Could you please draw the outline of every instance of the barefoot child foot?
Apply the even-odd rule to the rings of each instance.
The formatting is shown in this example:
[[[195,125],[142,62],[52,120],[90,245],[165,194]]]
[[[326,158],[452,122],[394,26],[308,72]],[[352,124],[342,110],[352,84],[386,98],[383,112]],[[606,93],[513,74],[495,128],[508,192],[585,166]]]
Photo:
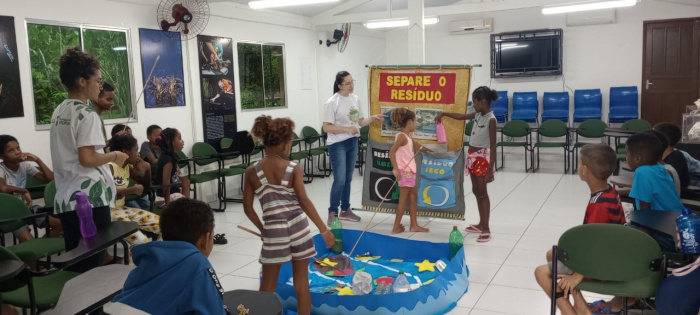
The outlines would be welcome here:
[[[395,226],[392,230],[392,234],[397,234],[401,233],[405,231],[405,226],[401,224],[401,225],[397,226],[399,227]]]
[[[427,228],[416,225],[411,225],[409,231],[410,229],[410,232],[429,232],[431,231]]]

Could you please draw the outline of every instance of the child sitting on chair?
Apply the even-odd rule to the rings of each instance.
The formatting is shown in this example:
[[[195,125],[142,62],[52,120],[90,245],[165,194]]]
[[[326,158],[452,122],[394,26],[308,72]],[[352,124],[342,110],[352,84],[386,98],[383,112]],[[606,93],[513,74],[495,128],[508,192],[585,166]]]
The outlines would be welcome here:
[[[172,202],[164,209],[160,220],[163,242],[152,242],[134,247],[132,250],[135,269],[131,271],[124,284],[123,291],[114,298],[114,303],[121,303],[151,314],[226,314],[223,298],[223,289],[211,264],[207,258],[213,249],[214,225],[214,218],[212,210],[205,202],[182,198]]]
[[[631,170],[634,170],[634,178],[631,189],[629,193],[629,197],[634,198],[636,209],[647,209],[673,211],[681,212],[684,207],[676,190],[674,182],[671,176],[663,165],[659,163],[665,150],[661,141],[656,135],[650,132],[642,132],[632,135],[627,141],[626,150],[627,162]]]
[[[54,179],[54,175],[51,169],[38,157],[30,153],[22,151],[17,139],[10,135],[0,135],[0,158],[3,160],[0,163],[0,193],[14,194],[19,197],[34,211],[33,207],[33,203],[30,192],[26,188],[27,177],[34,177],[44,182],[49,182]],[[56,237],[60,236],[62,228],[60,220],[52,216],[48,216],[48,220],[50,227],[50,233],[49,237]],[[20,243],[30,240],[34,238],[30,232],[28,227],[25,225],[12,232],[14,236],[18,239]],[[42,220],[37,220],[38,227],[42,227],[47,223]],[[39,166],[39,170],[32,164],[34,163]]]
[[[137,140],[133,136],[127,135],[115,135],[110,141],[110,146],[114,152],[125,152],[129,157],[122,166],[112,162],[108,163],[112,172],[117,192],[117,198],[115,201],[115,206],[111,210],[111,215],[112,221],[126,221],[137,222],[139,225],[139,231],[125,238],[133,246],[149,242],[149,238],[141,231],[149,232],[160,236],[159,216],[146,210],[132,208],[125,205],[126,195],[142,195],[144,190],[144,184],[148,185],[150,181],[150,166],[141,164],[141,169],[138,165],[142,162],[139,157]],[[130,180],[133,177],[137,183],[129,188]]]
[[[616,154],[609,146],[601,144],[588,144],[581,148],[578,173],[581,180],[586,182],[590,190],[591,194],[584,218],[583,224],[601,223],[624,224],[625,219],[619,196],[614,188],[606,182],[616,167]],[[560,261],[557,265],[557,277],[561,279],[556,289],[556,304],[562,315],[577,314],[591,314],[582,293],[574,288],[583,280],[584,276],[569,269]],[[551,269],[552,254],[551,250],[545,255],[549,264],[542,265],[536,268],[535,277],[538,283],[547,294],[551,295],[552,274]],[[568,299],[569,294],[573,295],[574,301],[573,306]]]

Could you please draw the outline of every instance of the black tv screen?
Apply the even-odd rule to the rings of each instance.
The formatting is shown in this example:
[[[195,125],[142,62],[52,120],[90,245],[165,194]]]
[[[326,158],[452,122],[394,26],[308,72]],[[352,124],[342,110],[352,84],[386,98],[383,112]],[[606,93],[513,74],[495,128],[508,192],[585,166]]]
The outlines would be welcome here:
[[[497,35],[492,35],[492,77],[523,76],[554,75],[560,75],[562,72],[562,42],[561,33],[547,36],[528,36],[524,33],[517,36]]]

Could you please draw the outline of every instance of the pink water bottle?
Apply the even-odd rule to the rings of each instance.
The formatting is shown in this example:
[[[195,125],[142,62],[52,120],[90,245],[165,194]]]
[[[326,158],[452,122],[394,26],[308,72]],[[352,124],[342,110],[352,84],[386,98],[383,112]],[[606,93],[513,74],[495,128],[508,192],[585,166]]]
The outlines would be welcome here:
[[[84,239],[90,238],[96,234],[96,226],[94,222],[93,217],[92,207],[88,200],[87,195],[83,192],[76,192],[76,206],[75,210],[77,215],[79,219],[80,227],[81,234]]]
[[[446,137],[446,133],[444,127],[441,122],[437,122],[436,130],[437,142],[441,144],[446,143],[447,141]]]

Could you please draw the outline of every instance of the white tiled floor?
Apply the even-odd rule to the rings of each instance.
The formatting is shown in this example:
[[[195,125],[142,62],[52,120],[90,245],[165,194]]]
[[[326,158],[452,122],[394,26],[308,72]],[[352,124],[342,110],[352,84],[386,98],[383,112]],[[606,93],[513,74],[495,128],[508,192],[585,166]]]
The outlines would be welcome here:
[[[589,194],[587,186],[575,175],[562,175],[562,154],[543,154],[541,169],[536,173],[524,173],[521,155],[510,155],[506,169],[496,173],[496,181],[488,186],[492,209],[491,224],[493,240],[485,244],[475,243],[476,235],[465,233],[465,253],[470,271],[470,286],[468,291],[449,314],[489,315],[494,314],[548,314],[550,300],[538,287],[533,274],[536,266],[544,263],[545,251],[557,242],[560,235],[570,227],[581,224]],[[257,259],[261,243],[253,236],[236,228],[237,223],[252,227],[243,213],[241,205],[230,203],[226,213],[216,213],[216,231],[226,233],[230,244],[216,247],[210,258],[226,290],[244,289],[257,289],[259,270]],[[466,222],[442,219],[420,218],[420,222],[431,229],[430,234],[405,232],[402,237],[446,243],[452,225],[458,225],[462,231],[468,223],[477,223],[478,215],[469,180],[465,180]],[[310,184],[306,184],[307,192],[324,220],[327,214],[329,191],[333,178],[317,178]],[[394,217],[389,214],[377,213],[368,230],[389,235]],[[361,205],[362,179],[358,172],[354,172],[351,202],[356,208]],[[369,212],[358,212],[363,221],[356,223],[344,222],[344,228],[363,229],[373,214]],[[404,224],[408,225],[409,219],[405,215]]]

